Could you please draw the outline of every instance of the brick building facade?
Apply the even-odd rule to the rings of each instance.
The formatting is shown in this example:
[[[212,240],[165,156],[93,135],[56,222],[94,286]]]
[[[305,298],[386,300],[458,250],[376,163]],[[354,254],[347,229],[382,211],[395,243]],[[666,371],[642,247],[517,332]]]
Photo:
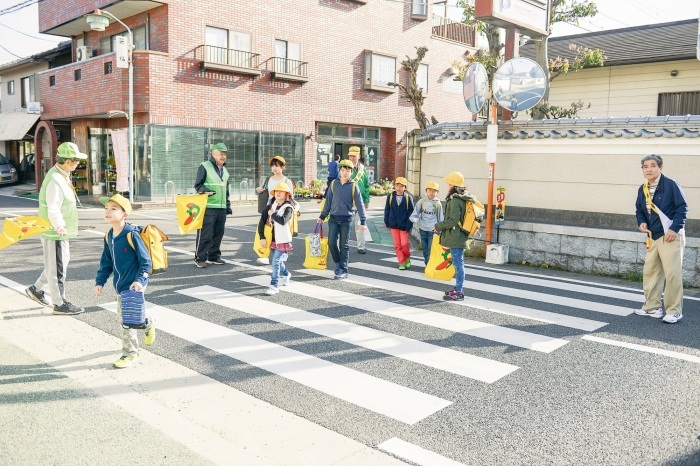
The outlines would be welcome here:
[[[128,70],[116,67],[112,36],[125,32],[123,26],[113,21],[104,32],[92,31],[83,16],[99,7],[115,15],[134,31],[136,49],[133,54],[136,195],[145,198],[163,196],[165,182],[174,181],[178,193],[192,187],[197,166],[207,155],[209,143],[225,142],[230,148],[228,164],[235,190],[251,191],[269,171],[266,158],[279,153],[288,159],[287,175],[306,184],[324,175],[324,166],[335,153],[346,156],[349,145],[360,145],[373,178],[391,178],[405,174],[406,132],[416,128],[413,106],[386,84],[387,76],[406,84],[408,77],[399,64],[407,55],[413,57],[417,46],[426,46],[427,88],[424,112],[446,122],[470,118],[461,96],[461,85],[448,73],[452,63],[473,47],[473,31],[432,16],[432,5],[418,1],[418,8],[410,2],[331,0],[312,1],[240,2],[229,5],[214,2],[88,1],[45,0],[39,3],[40,32],[72,37],[75,49],[87,47],[94,57],[46,72],[40,76],[44,127],[49,129],[52,121],[70,120],[72,139],[90,154],[86,187],[90,192],[110,191],[111,163],[110,129],[127,127],[126,118],[107,118],[107,111],[128,111]],[[48,136],[36,132],[38,141]]]

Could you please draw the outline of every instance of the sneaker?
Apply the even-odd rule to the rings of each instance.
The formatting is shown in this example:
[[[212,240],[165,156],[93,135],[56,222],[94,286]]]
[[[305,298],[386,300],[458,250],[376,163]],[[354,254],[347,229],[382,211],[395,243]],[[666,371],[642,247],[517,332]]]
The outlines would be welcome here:
[[[135,354],[131,355],[123,355],[116,361],[112,364],[116,368],[121,369],[129,367],[139,362],[139,357]]]
[[[443,299],[449,301],[463,301],[464,299],[464,294],[455,290],[454,289],[451,293],[444,296]]]
[[[336,275],[336,277],[335,278],[340,280],[349,278],[348,277],[348,272],[341,272],[340,274]]]
[[[30,298],[38,303],[48,307],[50,305],[45,298],[44,292],[36,289],[34,285],[33,285],[25,289],[25,294]]]
[[[668,314],[663,317],[662,321],[665,323],[673,324],[677,322],[683,318],[682,314],[676,314],[670,315]]]
[[[366,254],[366,249],[359,249],[356,251],[360,254]]]
[[[206,263],[209,264],[223,265],[226,263],[223,259],[219,258],[218,259],[212,260],[207,260]]]
[[[148,320],[150,327],[145,330],[144,335],[144,343],[146,346],[150,346],[154,343],[156,336],[156,322],[154,318],[149,318]]]
[[[453,288],[453,289],[444,292],[444,295],[447,296],[456,292],[456,289]]]
[[[271,285],[266,292],[267,295],[275,295],[279,293],[279,289],[275,286],[273,286]]]
[[[53,314],[58,315],[74,315],[79,314],[84,312],[84,308],[79,308],[72,304],[66,301],[60,306],[54,305],[53,310]]]
[[[664,315],[663,309],[659,308],[658,309],[647,311],[640,309],[633,311],[638,315],[647,316],[655,318],[662,318]]]
[[[399,270],[406,270],[406,268],[407,268],[405,264],[399,264],[398,267]]]
[[[410,269],[411,265],[410,257],[407,257],[405,261],[405,269]]]
[[[291,277],[291,273],[288,272],[288,274],[286,276],[280,277],[279,281],[279,285],[282,286],[286,286],[289,284]]]
[[[203,261],[195,261],[196,266],[199,268],[205,268],[207,267],[207,263]]]

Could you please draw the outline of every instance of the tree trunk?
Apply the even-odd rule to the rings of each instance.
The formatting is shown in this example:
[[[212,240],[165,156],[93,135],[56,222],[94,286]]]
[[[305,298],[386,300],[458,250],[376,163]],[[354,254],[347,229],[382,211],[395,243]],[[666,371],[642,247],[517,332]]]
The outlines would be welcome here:
[[[548,36],[542,36],[541,40],[534,42],[535,46],[535,60],[542,68],[544,72],[546,88],[541,103],[549,100],[550,82],[550,74],[548,60]],[[533,107],[533,119],[543,119],[544,115],[537,107]]]

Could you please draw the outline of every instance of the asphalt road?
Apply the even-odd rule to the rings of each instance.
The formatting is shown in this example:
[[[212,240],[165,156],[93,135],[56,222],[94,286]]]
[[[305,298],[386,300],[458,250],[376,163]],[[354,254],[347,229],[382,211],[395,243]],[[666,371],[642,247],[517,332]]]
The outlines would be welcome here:
[[[303,270],[304,238],[297,238],[287,266],[293,275],[290,285],[275,296],[265,296],[270,271],[256,263],[252,243],[257,215],[253,206],[234,208],[222,247],[226,265],[197,269],[193,264],[194,235],[179,235],[173,210],[137,211],[129,219],[136,224],[155,223],[169,235],[170,271],[152,278],[146,297],[159,321],[157,344],[144,351],[215,381],[373,449],[416,464],[519,465],[597,464],[616,465],[700,465],[700,298],[692,290],[685,296],[683,321],[673,326],[631,313],[642,304],[641,284],[606,278],[506,265],[494,266],[468,260],[465,303],[445,303],[439,297],[451,284],[424,280],[419,259],[410,271],[400,272],[385,246],[361,256],[351,247],[349,280],[333,281],[328,272]],[[106,228],[99,208],[80,211],[82,231],[72,242],[67,294],[70,301],[86,308],[85,314],[70,318],[108,335],[118,336],[119,329],[109,303],[116,299],[110,286],[100,299],[91,295]],[[42,270],[40,242],[33,237],[0,252],[3,284],[31,285]],[[29,214],[37,202],[0,196],[0,217]],[[311,232],[318,206],[304,203],[300,232]],[[373,204],[371,216],[381,215],[381,203]],[[5,311],[5,325],[20,323]],[[119,345],[102,349],[118,356]],[[130,371],[148,370],[145,362]],[[299,464],[290,458],[278,464]]]

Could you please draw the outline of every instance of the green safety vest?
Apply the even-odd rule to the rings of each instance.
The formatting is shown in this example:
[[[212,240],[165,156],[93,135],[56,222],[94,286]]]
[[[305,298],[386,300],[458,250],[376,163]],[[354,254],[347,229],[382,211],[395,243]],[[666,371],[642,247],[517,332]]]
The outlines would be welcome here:
[[[226,192],[227,188],[227,181],[229,177],[228,171],[223,167],[223,178],[220,178],[218,173],[213,163],[208,161],[201,163],[205,168],[207,175],[204,184],[208,191],[213,191],[215,194],[207,198],[207,208],[212,208],[225,209],[227,206]]]
[[[47,173],[41,186],[39,196],[39,205],[38,216],[49,221],[48,212],[48,206],[46,196],[46,188],[49,183],[56,182],[63,192],[64,198],[60,210],[66,225],[67,235],[63,236],[58,235],[53,229],[41,234],[43,237],[50,240],[64,240],[70,238],[74,238],[78,236],[78,213],[76,204],[77,200],[74,192],[68,181],[63,174],[53,167]]]

